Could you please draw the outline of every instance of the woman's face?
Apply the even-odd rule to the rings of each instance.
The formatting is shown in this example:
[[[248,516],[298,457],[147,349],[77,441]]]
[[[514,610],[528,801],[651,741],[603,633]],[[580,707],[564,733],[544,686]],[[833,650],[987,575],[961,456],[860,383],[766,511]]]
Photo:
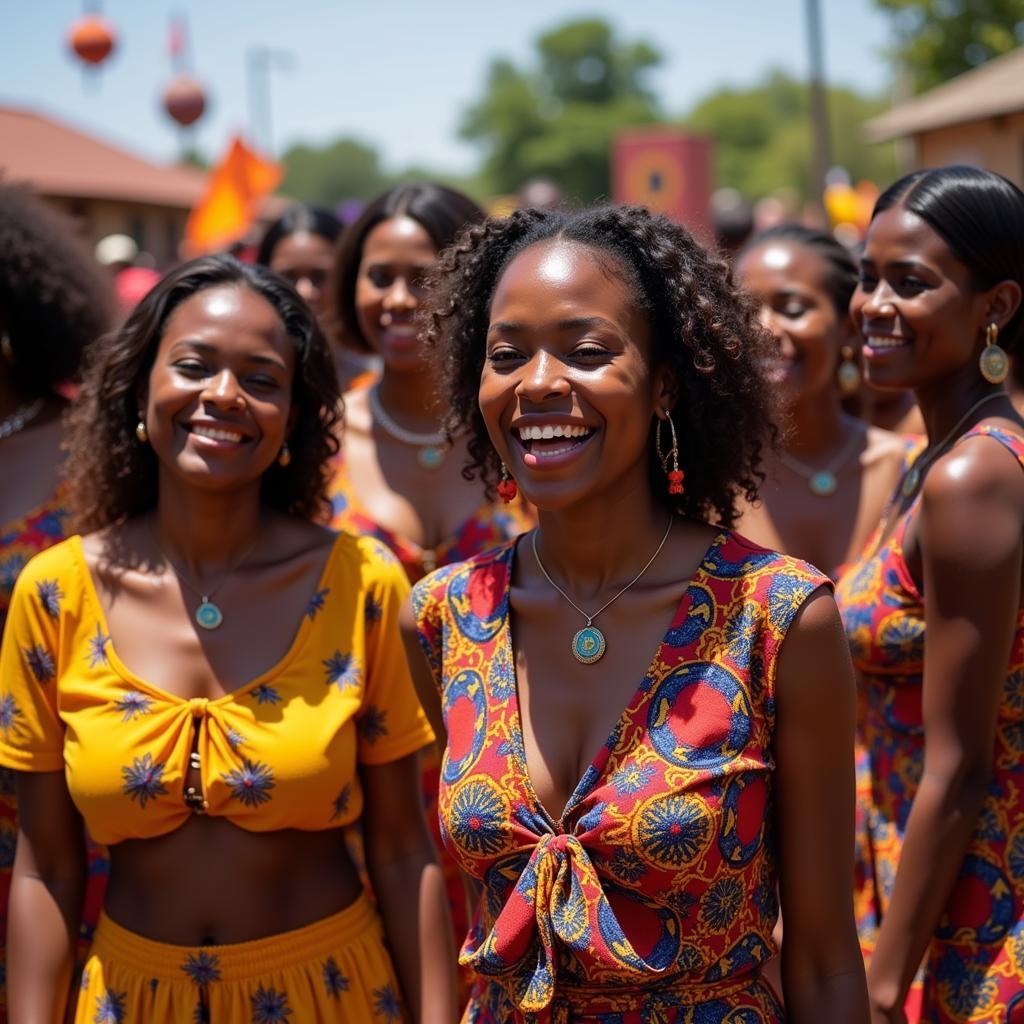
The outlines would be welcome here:
[[[414,325],[414,315],[422,295],[422,278],[434,262],[438,253],[426,229],[411,217],[393,217],[378,224],[366,235],[356,282],[355,305],[359,327],[365,339],[383,359],[387,368],[395,372],[422,372],[427,365]]]
[[[613,258],[578,244],[555,240],[532,245],[513,260],[502,275],[493,295],[479,395],[479,405],[493,443],[527,498],[543,510],[554,510],[621,489],[648,488],[648,442],[655,408],[668,408],[667,372],[652,371],[649,326]]]
[[[281,238],[272,251],[269,265],[270,269],[282,275],[292,283],[298,292],[320,318],[327,310],[326,284],[331,270],[333,258],[333,245],[321,236],[307,232],[297,232]]]
[[[889,388],[913,387],[954,374],[974,360],[987,304],[986,296],[973,290],[968,269],[953,256],[944,240],[919,216],[897,205],[882,212],[871,222],[861,263],[860,282],[851,301],[851,314],[865,339],[864,354],[867,377],[874,386]]]
[[[291,391],[295,365],[294,347],[276,310],[266,299],[246,287],[233,284],[206,288],[180,303],[169,316],[150,374],[143,408],[151,444],[163,471],[204,490],[229,491],[257,481],[276,460],[289,432],[292,415]]]
[[[846,318],[838,313],[827,289],[828,267],[825,260],[811,248],[790,240],[770,240],[746,252],[736,266],[744,287],[760,302],[760,320],[776,341],[775,355],[767,368],[769,380],[780,390],[784,401],[789,405],[806,395],[815,395],[835,390],[834,373],[842,346],[851,342]]]

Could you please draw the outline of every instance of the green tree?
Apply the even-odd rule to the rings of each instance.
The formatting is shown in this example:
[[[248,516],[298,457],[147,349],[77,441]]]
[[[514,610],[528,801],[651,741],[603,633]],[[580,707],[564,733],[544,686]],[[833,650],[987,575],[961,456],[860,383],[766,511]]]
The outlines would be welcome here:
[[[896,44],[888,51],[898,72],[908,73],[914,92],[924,91],[1012,49],[1024,42],[1024,0],[875,0],[876,6],[891,15],[896,35]]]
[[[809,111],[809,86],[779,71],[770,73],[762,83],[749,89],[722,88],[699,102],[683,122],[689,130],[712,137],[715,148],[716,184],[735,188],[754,200],[783,187],[794,188],[802,198],[812,198],[812,138]],[[884,101],[867,98],[847,88],[835,87],[828,90],[832,162],[846,168],[855,180],[866,178],[883,185],[894,179],[896,170],[892,146],[868,147],[861,140],[860,124],[887,107]]]
[[[554,178],[568,195],[585,202],[607,195],[610,188],[609,159],[613,137],[624,127],[661,120],[658,104],[647,84],[647,73],[662,60],[660,54],[645,42],[627,42],[619,39],[607,23],[596,18],[572,21],[539,37],[536,58],[528,67],[519,67],[505,58],[491,63],[483,97],[466,111],[459,131],[463,137],[479,143],[484,153],[483,173],[493,190],[513,193],[531,176]]]
[[[303,144],[292,145],[281,158],[285,168],[285,176],[280,187],[282,193],[302,201],[333,206],[347,199],[368,199],[387,186],[388,180],[380,165],[378,153],[373,147],[354,139],[342,138],[318,148]]]

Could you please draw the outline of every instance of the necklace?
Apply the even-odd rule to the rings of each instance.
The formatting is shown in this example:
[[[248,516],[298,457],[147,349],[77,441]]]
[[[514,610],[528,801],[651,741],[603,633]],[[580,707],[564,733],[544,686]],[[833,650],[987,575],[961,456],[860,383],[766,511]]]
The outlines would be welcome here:
[[[592,624],[594,620],[638,581],[651,566],[663,549],[673,526],[674,518],[670,515],[668,525],[662,539],[654,553],[637,575],[594,613],[589,614],[579,607],[565,591],[551,577],[542,563],[537,548],[537,529],[531,533],[531,544],[534,557],[542,573],[549,584],[580,614],[586,619],[586,625],[574,635],[571,650],[574,657],[583,664],[593,664],[602,658],[606,650],[606,640],[602,632]]]
[[[41,396],[34,401],[17,409],[8,417],[0,421],[0,439],[6,438],[20,431],[38,416],[43,407],[44,401]]]
[[[909,498],[916,492],[925,471],[930,464],[955,436],[959,430],[972,414],[984,404],[995,399],[1007,397],[1007,392],[999,391],[988,395],[975,402],[937,445],[931,447],[918,457],[908,471],[901,486],[901,492],[904,498]]]
[[[859,442],[863,436],[863,432],[855,431],[848,442],[836,457],[822,469],[816,469],[784,451],[779,452],[779,460],[791,470],[806,479],[810,492],[819,497],[829,497],[835,494],[838,485],[837,474],[846,464],[854,453]]]
[[[427,470],[439,468],[449,450],[443,432],[427,433],[419,433],[407,430],[395,422],[384,409],[379,398],[378,384],[369,389],[369,399],[374,420],[394,439],[402,443],[419,448],[417,456],[420,465]]]
[[[194,619],[199,626],[206,630],[216,630],[222,625],[224,618],[222,610],[211,600],[231,575],[254,550],[260,538],[259,535],[230,566],[216,586],[205,590],[194,585],[160,546],[151,520],[147,520],[151,534],[158,551],[175,574],[179,581],[200,597],[201,601],[195,612]]]

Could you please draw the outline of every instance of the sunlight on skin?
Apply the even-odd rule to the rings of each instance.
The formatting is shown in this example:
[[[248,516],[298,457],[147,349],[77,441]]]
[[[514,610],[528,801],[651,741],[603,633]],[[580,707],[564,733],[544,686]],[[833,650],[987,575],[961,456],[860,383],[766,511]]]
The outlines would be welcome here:
[[[766,266],[779,270],[786,269],[792,261],[792,251],[790,247],[784,246],[771,246],[765,250],[762,256],[762,260]]]
[[[398,217],[392,219],[392,228],[396,236],[407,238],[416,236],[423,230],[420,224],[412,218],[406,216]]]
[[[557,244],[550,247],[537,268],[538,276],[554,284],[568,281],[573,276],[575,263],[573,247]]]

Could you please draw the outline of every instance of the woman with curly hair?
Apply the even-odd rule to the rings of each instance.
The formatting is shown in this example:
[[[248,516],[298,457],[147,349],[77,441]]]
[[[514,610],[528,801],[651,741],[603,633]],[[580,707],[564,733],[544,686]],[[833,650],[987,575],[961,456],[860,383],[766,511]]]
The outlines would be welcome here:
[[[868,705],[863,727],[871,778],[864,810],[874,874],[868,979],[873,1019],[878,1024],[920,1019],[938,1023],[1024,1020],[1024,788],[1024,431],[1024,423],[1005,388],[1009,353],[1020,353],[1024,327],[1024,195],[1012,182],[975,167],[953,166],[916,172],[890,185],[874,206],[851,310],[863,332],[868,376],[878,388],[912,388],[927,427],[928,445],[908,469],[860,560],[839,580],[837,595]]]
[[[206,257],[174,270],[143,300],[120,331],[96,349],[74,416],[69,481],[76,526],[83,531],[31,560],[16,585],[0,658],[0,763],[15,770],[22,815],[12,893],[9,974],[13,1015],[20,1020],[59,1020],[69,997],[71,952],[85,870],[77,837],[81,821],[110,848],[111,882],[76,1001],[76,1022],[117,1021],[451,1020],[454,973],[439,875],[419,808],[416,752],[433,737],[414,694],[396,632],[397,611],[409,587],[397,561],[374,540],[333,534],[320,526],[339,401],[329,351],[307,306],[281,277],[227,257]],[[341,826],[361,821],[379,910],[370,905],[345,850]]]
[[[86,248],[76,240],[71,223],[23,187],[0,184],[0,470],[6,485],[0,488],[0,631],[1,635],[15,581],[30,557],[64,538],[66,526],[66,495],[59,482],[63,429],[61,418],[67,403],[59,387],[76,378],[86,347],[111,324],[114,302],[109,282]],[[13,780],[10,771],[0,768],[0,1024],[6,1020],[3,937],[17,825]],[[95,923],[106,866],[101,851],[91,850],[90,887],[83,924],[85,934]]]
[[[439,736],[448,738],[439,797],[446,845],[485,890],[459,959],[477,978],[464,1020],[476,1022],[739,1021],[778,1024],[784,1015],[760,968],[770,956],[779,890],[788,922],[782,973],[789,1021],[864,1022],[868,1009],[851,905],[854,687],[839,619],[827,578],[807,564],[753,545],[732,532],[737,496],[755,497],[762,449],[771,435],[769,387],[761,375],[770,341],[758,326],[753,304],[731,285],[727,267],[700,247],[686,230],[641,209],[608,207],[568,214],[524,210],[469,231],[443,256],[431,279],[424,334],[436,352],[451,433],[467,432],[471,471],[507,496],[516,484],[540,512],[537,530],[486,554],[435,572],[416,585],[402,625],[418,688]]]

